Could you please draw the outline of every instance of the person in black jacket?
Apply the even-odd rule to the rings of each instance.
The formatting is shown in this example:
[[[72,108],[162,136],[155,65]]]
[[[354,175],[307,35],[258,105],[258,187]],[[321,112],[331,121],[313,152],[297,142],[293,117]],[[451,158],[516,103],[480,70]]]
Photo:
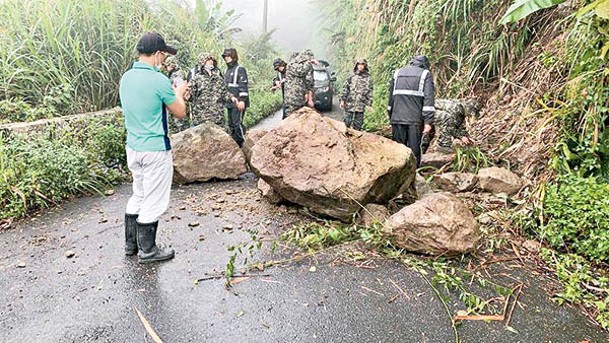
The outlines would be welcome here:
[[[422,135],[430,132],[433,124],[435,111],[434,103],[435,92],[433,78],[429,70],[429,61],[427,57],[421,55],[413,58],[409,66],[396,70],[390,82],[388,108],[387,108],[392,128],[392,139],[409,147],[415,156],[418,168],[421,164],[421,143]]]
[[[242,123],[243,117],[248,106],[249,108],[248,78],[246,69],[238,64],[238,57],[237,50],[233,48],[226,48],[222,55],[227,65],[227,68],[224,74],[224,80],[227,85],[229,92],[238,99],[237,103],[227,102],[225,106],[228,112],[228,122],[230,133],[237,144],[242,147],[244,140],[244,129]]]

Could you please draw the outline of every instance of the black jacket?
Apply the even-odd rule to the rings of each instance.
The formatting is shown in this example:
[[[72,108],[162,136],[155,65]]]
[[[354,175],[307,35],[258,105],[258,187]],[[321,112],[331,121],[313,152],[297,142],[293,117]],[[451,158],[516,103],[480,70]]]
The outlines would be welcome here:
[[[239,99],[239,101],[244,101],[247,108],[250,105],[248,89],[248,78],[246,69],[236,63],[231,63],[227,68],[224,74],[224,80],[227,85],[228,91],[233,95]],[[233,102],[225,104],[227,108],[231,108],[235,106]]]
[[[390,119],[390,124],[414,125],[433,124],[435,111],[434,102],[435,90],[432,76],[428,69],[429,63],[426,56],[416,56],[407,67],[396,70],[393,77],[390,82],[388,108],[387,108]]]

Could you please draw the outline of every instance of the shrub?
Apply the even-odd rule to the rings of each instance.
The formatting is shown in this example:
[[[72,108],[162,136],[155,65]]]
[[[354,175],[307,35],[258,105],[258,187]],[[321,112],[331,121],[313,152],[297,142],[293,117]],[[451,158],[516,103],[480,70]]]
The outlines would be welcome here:
[[[600,183],[594,178],[579,178],[571,176],[558,182],[548,185],[543,200],[543,224],[536,229],[538,235],[552,246],[559,249],[567,249],[596,261],[604,261],[609,260],[609,197],[609,184]]]
[[[110,115],[94,118],[84,118],[61,125],[49,126],[43,133],[27,135],[0,135],[0,209],[0,219],[23,216],[29,211],[50,205],[68,197],[80,194],[89,194],[101,191],[104,186],[123,180],[126,161],[124,148],[125,134],[118,114]]]

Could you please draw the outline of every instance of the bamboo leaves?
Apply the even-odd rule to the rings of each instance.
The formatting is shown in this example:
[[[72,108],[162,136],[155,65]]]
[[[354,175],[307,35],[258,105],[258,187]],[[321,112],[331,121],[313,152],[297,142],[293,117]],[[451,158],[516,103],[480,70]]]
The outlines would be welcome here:
[[[594,13],[599,17],[605,19],[609,19],[609,0],[597,0],[582,8],[577,12],[577,16],[580,17],[594,10]]]
[[[516,22],[539,10],[547,8],[563,3],[566,0],[516,0],[516,2],[510,6],[500,21],[500,24],[507,24],[511,23]]]

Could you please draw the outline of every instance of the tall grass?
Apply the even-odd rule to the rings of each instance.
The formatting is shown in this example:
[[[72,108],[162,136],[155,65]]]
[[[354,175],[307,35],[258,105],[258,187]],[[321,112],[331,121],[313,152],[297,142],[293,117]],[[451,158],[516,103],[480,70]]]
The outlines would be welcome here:
[[[337,0],[330,5],[330,22],[326,23],[333,47],[338,55],[342,57],[338,62],[342,74],[346,74],[352,67],[351,61],[357,56],[368,57],[373,77],[379,87],[375,87],[375,111],[373,117],[367,119],[367,127],[373,129],[388,122],[384,108],[387,97],[386,85],[395,69],[405,66],[413,55],[424,54],[430,58],[437,88],[437,94],[442,97],[456,97],[472,95],[475,90],[496,88],[500,79],[510,74],[530,43],[536,26],[543,24],[534,21],[540,16],[533,16],[520,23],[507,26],[498,25],[500,14],[510,5],[511,1],[460,0],[398,1],[376,0]]]
[[[230,33],[239,30],[229,26],[234,23],[231,12],[221,12],[217,1],[210,11],[202,11],[202,0],[196,12],[179,0],[40,0],[0,0],[0,81],[0,122],[23,121],[113,107],[118,105],[118,86],[121,76],[136,59],[135,46],[142,33],[148,31],[159,31],[168,42],[178,48],[178,58],[185,69],[195,65],[198,54],[205,51],[219,56],[225,46],[236,46],[230,39]],[[99,119],[86,119],[56,127],[48,127],[41,135],[19,136],[0,136],[0,220],[22,216],[31,210],[52,204],[74,195],[97,192],[109,183],[122,180],[125,168],[125,133],[120,113],[114,113]],[[250,126],[279,108],[282,96],[268,91],[273,75],[272,61],[276,54],[268,35],[263,35],[238,48],[244,65],[249,71],[252,102],[245,124]]]
[[[111,107],[117,104],[117,87],[121,75],[133,62],[136,41],[143,32],[152,30],[161,32],[167,40],[179,48],[179,58],[193,63],[198,50],[215,46],[215,42],[197,23],[188,10],[169,0],[161,0],[152,8],[143,0],[63,0],[59,1],[7,0],[0,3],[0,15],[3,19],[0,25],[0,100],[22,100],[32,105],[40,105],[43,98],[58,86],[71,90],[71,99],[61,105],[60,112],[80,112]]]

